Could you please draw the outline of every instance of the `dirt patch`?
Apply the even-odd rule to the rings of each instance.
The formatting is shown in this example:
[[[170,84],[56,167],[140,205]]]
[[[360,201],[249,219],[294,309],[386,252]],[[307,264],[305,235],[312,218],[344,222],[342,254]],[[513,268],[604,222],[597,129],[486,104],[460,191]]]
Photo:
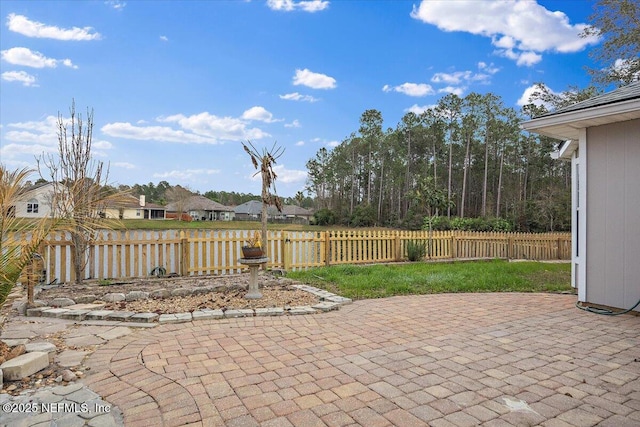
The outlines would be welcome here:
[[[312,305],[318,302],[318,298],[310,293],[291,287],[295,282],[289,279],[274,276],[269,273],[259,273],[259,283],[263,298],[256,300],[248,300],[244,298],[249,282],[249,273],[237,275],[221,276],[209,276],[137,279],[125,282],[114,282],[106,280],[88,281],[81,285],[68,284],[56,286],[45,286],[36,289],[36,299],[49,302],[55,298],[70,298],[76,301],[81,298],[94,296],[97,301],[109,293],[127,293],[133,291],[151,292],[162,289],[170,291],[177,289],[192,289],[212,288],[214,291],[188,296],[176,296],[157,299],[152,298],[134,301],[127,301],[108,303],[106,309],[123,311],[152,312],[159,314],[190,312],[204,308],[215,309],[225,309],[285,307]]]

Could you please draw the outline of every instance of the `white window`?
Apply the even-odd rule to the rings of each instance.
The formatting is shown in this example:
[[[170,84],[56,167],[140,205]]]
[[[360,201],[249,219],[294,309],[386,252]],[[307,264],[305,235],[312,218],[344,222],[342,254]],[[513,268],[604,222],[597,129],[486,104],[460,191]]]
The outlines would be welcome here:
[[[30,199],[27,203],[27,213],[38,213],[39,205],[39,203],[37,199]]]

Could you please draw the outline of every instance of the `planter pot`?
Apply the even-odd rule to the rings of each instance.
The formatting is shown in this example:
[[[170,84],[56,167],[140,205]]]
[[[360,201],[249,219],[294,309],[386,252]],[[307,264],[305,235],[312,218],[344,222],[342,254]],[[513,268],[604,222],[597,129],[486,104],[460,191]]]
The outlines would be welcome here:
[[[251,247],[246,246],[242,247],[243,258],[259,258],[263,257],[264,252],[263,252],[262,248],[256,247]]]

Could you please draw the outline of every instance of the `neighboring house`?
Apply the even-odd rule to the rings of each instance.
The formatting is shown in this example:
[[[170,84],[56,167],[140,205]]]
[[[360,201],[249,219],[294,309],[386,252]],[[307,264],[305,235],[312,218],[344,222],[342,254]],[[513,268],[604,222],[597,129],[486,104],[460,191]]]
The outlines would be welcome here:
[[[307,224],[313,216],[313,212],[307,209],[294,205],[284,205],[282,212],[280,215],[285,220],[293,222],[301,222],[301,220]]]
[[[52,202],[54,190],[54,186],[53,183],[40,183],[32,186],[25,190],[25,192],[20,195],[15,206],[15,216],[21,218],[40,218],[52,216]]]
[[[104,217],[108,218],[129,219],[165,219],[166,214],[166,210],[163,206],[151,203],[147,203],[144,195],[142,195],[138,198],[134,196],[126,196],[123,201],[119,201],[117,206],[107,206],[103,212]]]
[[[171,203],[166,206],[168,212],[176,213],[180,210],[184,213],[189,214],[193,220],[218,220],[229,221],[234,218],[234,212],[233,208],[226,206],[200,195],[193,195],[183,201]]]
[[[522,127],[526,130],[565,141],[554,157],[572,162],[572,283],[578,290],[578,301],[598,305],[628,309],[640,300],[640,81],[523,123]]]
[[[234,210],[236,220],[261,220],[262,202],[255,200],[251,200],[235,207]],[[268,218],[272,218],[279,214],[279,213],[275,206],[269,206],[267,212]]]

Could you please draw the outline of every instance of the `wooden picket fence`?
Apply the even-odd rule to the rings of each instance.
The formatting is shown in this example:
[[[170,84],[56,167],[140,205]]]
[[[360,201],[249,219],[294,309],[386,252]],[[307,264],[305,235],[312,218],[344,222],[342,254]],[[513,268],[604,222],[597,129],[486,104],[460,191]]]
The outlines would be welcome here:
[[[364,230],[336,230],[316,232],[269,231],[268,243],[269,267],[290,270],[342,264],[380,263],[401,261],[406,258],[407,241],[423,242],[427,248],[427,259],[439,260],[456,259],[488,259],[569,260],[571,256],[571,233],[553,233],[539,234],[484,232],[436,231],[430,237],[428,231]],[[235,274],[244,271],[245,267],[239,263],[241,248],[251,231],[169,230],[165,231],[101,231],[95,245],[91,248],[85,274],[87,278],[106,279],[119,279],[149,276],[156,267],[162,268],[167,274],[174,273],[182,276]],[[71,242],[69,234],[57,233],[50,237],[42,248],[43,278],[48,283],[56,279],[60,282],[70,282],[75,279],[71,262]]]

